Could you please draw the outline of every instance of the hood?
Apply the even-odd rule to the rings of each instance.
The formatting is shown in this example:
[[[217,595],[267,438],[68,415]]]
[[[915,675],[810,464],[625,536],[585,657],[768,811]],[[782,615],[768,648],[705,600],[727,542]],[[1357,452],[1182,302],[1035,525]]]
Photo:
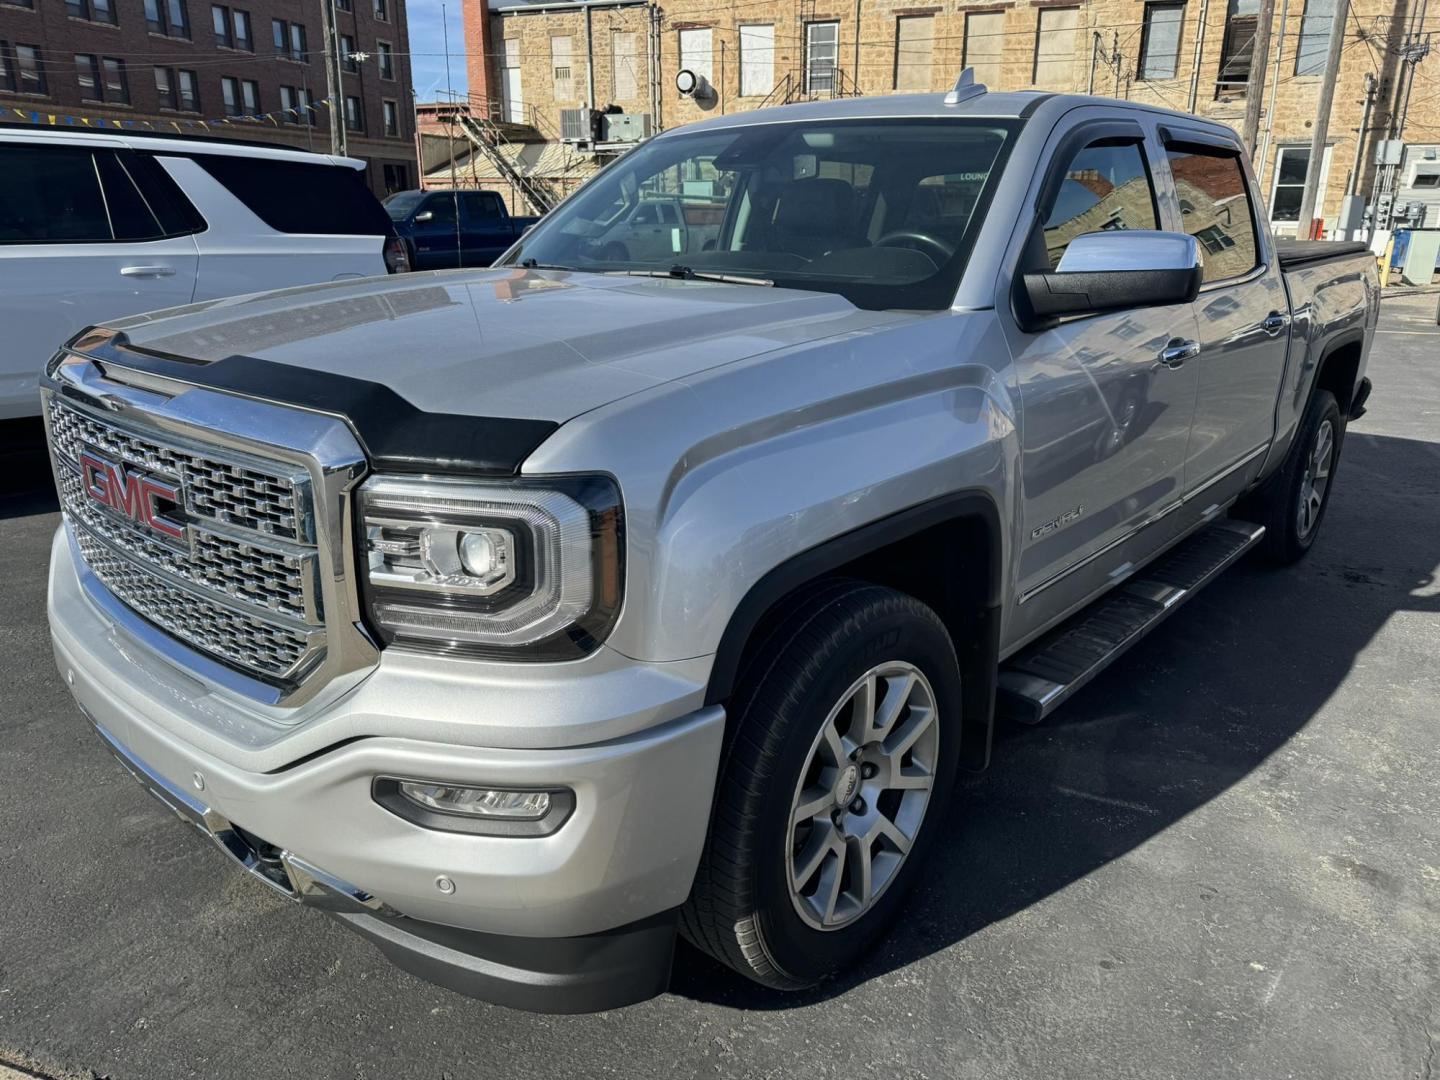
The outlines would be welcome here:
[[[838,295],[768,287],[538,270],[433,271],[306,287],[225,299],[109,323],[139,348],[204,362],[240,355],[381,384],[425,413],[523,418],[560,423],[586,411],[665,382],[796,343],[861,330],[910,316],[860,310]]]

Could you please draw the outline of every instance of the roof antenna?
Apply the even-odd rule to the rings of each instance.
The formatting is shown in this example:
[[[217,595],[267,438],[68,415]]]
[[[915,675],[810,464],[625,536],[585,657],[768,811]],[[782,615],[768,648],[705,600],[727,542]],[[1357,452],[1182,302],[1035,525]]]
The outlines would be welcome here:
[[[984,84],[976,83],[973,68],[966,67],[960,73],[954,86],[944,97],[944,105],[954,105],[987,92],[987,88]]]

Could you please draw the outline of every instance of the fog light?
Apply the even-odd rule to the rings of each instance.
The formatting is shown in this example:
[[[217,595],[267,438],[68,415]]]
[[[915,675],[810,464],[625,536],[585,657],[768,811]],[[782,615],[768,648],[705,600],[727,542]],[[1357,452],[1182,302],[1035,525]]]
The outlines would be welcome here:
[[[419,805],[438,812],[460,814],[476,817],[515,820],[537,820],[546,816],[551,808],[551,793],[547,791],[519,791],[461,787],[419,782],[402,781],[398,787],[402,794]]]

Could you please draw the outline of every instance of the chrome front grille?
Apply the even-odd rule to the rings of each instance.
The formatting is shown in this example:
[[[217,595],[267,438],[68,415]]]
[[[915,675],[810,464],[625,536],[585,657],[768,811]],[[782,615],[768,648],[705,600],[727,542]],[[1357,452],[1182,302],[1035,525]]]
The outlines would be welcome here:
[[[78,463],[82,444],[145,470],[183,480],[191,514],[222,525],[295,541],[311,539],[307,516],[301,511],[293,477],[283,470],[270,471],[236,460],[218,460],[205,454],[158,442],[143,434],[112,426],[52,398],[50,414],[52,438],[60,454]]]
[[[178,641],[249,676],[276,683],[295,683],[324,660],[326,638],[318,546],[312,539],[314,517],[308,473],[296,466],[194,441],[163,430],[147,430],[142,419],[111,419],[49,394],[47,413],[57,466],[57,487],[81,557],[99,582],[132,611]],[[166,513],[184,528],[181,538],[165,536],[87,491],[82,456],[114,462],[125,474],[156,478],[181,493]]]

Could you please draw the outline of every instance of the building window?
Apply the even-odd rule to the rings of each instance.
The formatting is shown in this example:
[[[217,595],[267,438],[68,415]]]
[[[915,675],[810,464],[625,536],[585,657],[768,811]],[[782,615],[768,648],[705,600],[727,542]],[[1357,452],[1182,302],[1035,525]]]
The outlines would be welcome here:
[[[1079,7],[1041,9],[1038,13],[1037,30],[1032,81],[1037,86],[1066,90],[1071,89],[1074,74],[1076,51],[1076,32],[1079,16]]]
[[[212,20],[217,45],[245,51],[253,51],[253,41],[251,36],[249,12],[218,5],[213,5],[212,10]]]
[[[301,87],[280,86],[280,97],[283,123],[316,126],[316,119],[312,97],[308,89]]]
[[[572,72],[572,40],[570,36],[551,36],[550,41],[551,64],[555,100],[568,100],[574,96],[574,86]]]
[[[67,13],[73,17],[91,21],[107,23],[112,25],[118,23],[112,0],[66,0]]]
[[[679,38],[680,68],[690,70],[713,83],[712,64],[712,30],[708,28],[680,29]]]
[[[242,101],[245,112],[249,115],[257,115],[260,111],[260,104],[259,85],[257,81],[247,80],[241,80]]]
[[[379,77],[386,80],[394,80],[394,57],[392,44],[378,40],[377,45],[377,61]]]
[[[408,167],[404,164],[388,164],[383,164],[383,185],[387,195],[398,191],[409,190],[409,180]]]
[[[74,56],[81,99],[87,101],[103,101],[103,93],[97,57],[90,55],[78,54]]]
[[[774,86],[775,33],[773,24],[742,25],[739,30],[740,66],[740,95],[745,96],[760,96],[769,94]]]
[[[835,92],[838,55],[839,22],[815,22],[805,24],[805,91],[812,94],[829,94]]]
[[[144,0],[144,6],[148,28],[151,32],[171,37],[190,38],[191,34],[187,8],[184,0]]]
[[[1216,97],[1243,91],[1248,83],[1253,56],[1258,20],[1259,0],[1229,0],[1216,89]]]
[[[157,94],[162,108],[179,111],[198,112],[199,106],[196,75],[193,71],[175,69],[163,67],[154,67],[154,75]]]
[[[260,112],[258,82],[249,80],[239,80],[233,77],[222,77],[221,82],[224,110],[227,116],[254,116]]]
[[[612,36],[613,82],[613,98],[617,101],[628,101],[637,97],[639,78],[639,58],[637,44],[637,35],[633,32],[617,32]],[[746,27],[741,27],[742,81],[743,86],[743,68]]]
[[[1335,16],[1335,0],[1306,0],[1302,17],[1296,54],[1295,75],[1323,75],[1326,67],[1329,39]]]
[[[304,25],[297,23],[290,23],[284,20],[272,19],[272,39],[276,55],[299,62],[309,63],[307,34]]]
[[[0,0],[0,2],[11,6],[23,8],[29,10],[34,10],[34,0]]]
[[[335,0],[335,6],[338,10],[346,12],[352,12],[352,4],[351,0]]]
[[[373,8],[374,18],[378,21],[385,22],[389,22],[389,9],[388,0],[374,0]]]
[[[1001,65],[1004,37],[1004,12],[989,12],[985,13],[970,13],[966,15],[962,66],[973,69],[976,81],[995,88],[1000,84],[1002,71]]]
[[[897,17],[896,22],[894,88],[898,90],[928,91],[931,87],[934,41],[934,18],[928,15]]]
[[[384,135],[397,138],[400,134],[399,112],[397,102],[385,99],[382,104]]]
[[[181,111],[200,112],[200,102],[198,90],[198,80],[195,72],[181,69],[177,73],[180,107]]]
[[[0,41],[0,89],[24,94],[45,95],[49,91],[39,51],[36,46],[17,43],[12,46],[9,42]]]
[[[164,67],[155,67],[153,70],[158,102],[162,109],[178,110],[178,99],[172,70]]]
[[[359,66],[353,55],[357,52],[354,37],[349,35],[340,35],[340,50],[343,70],[352,73],[358,72]]]
[[[344,100],[344,118],[345,126],[348,131],[360,133],[364,133],[364,116],[360,97],[353,95],[347,95]]]
[[[123,62],[114,58],[98,58],[94,55],[76,54],[74,58],[79,86],[81,100],[118,104],[130,104],[130,97]]]
[[[1310,161],[1310,148],[1306,146],[1278,148],[1270,207],[1270,222],[1284,225],[1298,223]],[[1327,147],[1323,156],[1317,192],[1316,208],[1317,212],[1324,198],[1331,150]]]
[[[1139,64],[1139,79],[1144,80],[1174,79],[1177,74],[1184,6],[1182,2],[1163,1],[1146,3]]]

